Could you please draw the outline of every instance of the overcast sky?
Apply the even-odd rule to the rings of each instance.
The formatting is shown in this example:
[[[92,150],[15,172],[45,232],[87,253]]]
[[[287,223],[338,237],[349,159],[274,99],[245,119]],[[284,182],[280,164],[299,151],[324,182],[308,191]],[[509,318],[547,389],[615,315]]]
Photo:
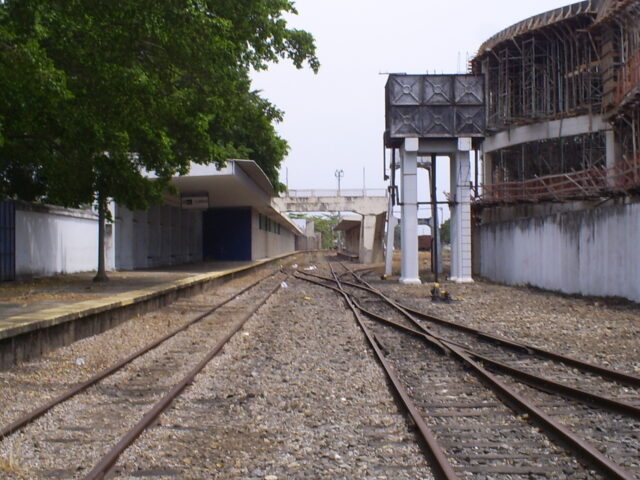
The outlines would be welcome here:
[[[425,73],[465,73],[467,59],[473,56],[483,42],[499,31],[530,16],[569,4],[563,0],[511,1],[483,0],[453,0],[446,2],[427,0],[299,0],[295,3],[300,14],[289,20],[291,25],[311,32],[316,39],[321,68],[317,76],[308,70],[297,70],[286,63],[274,65],[267,71],[254,74],[254,88],[262,90],[263,95],[285,112],[285,120],[277,127],[280,134],[290,142],[291,150],[281,169],[281,180],[285,183],[287,169],[289,189],[336,188],[335,169],[344,170],[343,188],[362,188],[364,167],[366,188],[382,188],[386,186],[382,177],[382,136],[384,129],[384,86],[388,72]],[[438,181],[446,191],[446,178]]]

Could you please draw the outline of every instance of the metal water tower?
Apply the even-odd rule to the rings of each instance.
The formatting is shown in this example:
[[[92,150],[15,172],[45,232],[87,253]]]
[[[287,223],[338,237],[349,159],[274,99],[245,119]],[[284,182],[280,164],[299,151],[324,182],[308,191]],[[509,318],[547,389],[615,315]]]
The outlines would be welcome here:
[[[402,232],[401,243],[402,257],[400,282],[405,283],[419,283],[417,224],[417,157],[449,156],[451,164],[451,197],[449,203],[451,210],[452,253],[451,279],[460,282],[471,282],[471,228],[469,151],[478,149],[484,137],[486,121],[484,77],[475,75],[421,75],[391,74],[388,79],[385,90],[386,99],[385,118],[385,147],[399,150],[401,166],[401,197],[398,203],[402,209]],[[431,161],[432,197],[433,216],[437,219],[437,207],[435,193],[435,162]],[[395,189],[395,175],[393,175],[392,185]]]

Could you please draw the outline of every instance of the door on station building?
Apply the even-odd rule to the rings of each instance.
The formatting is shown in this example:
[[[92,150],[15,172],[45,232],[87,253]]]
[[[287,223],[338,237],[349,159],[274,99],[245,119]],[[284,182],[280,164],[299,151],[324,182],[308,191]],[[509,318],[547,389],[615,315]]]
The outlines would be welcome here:
[[[208,261],[251,261],[251,208],[222,208],[206,210],[203,214],[203,260]]]

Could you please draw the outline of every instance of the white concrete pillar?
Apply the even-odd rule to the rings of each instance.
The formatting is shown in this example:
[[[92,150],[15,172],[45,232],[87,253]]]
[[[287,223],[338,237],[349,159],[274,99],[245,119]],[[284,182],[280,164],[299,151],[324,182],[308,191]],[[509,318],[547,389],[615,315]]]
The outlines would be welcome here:
[[[613,130],[608,130],[605,132],[606,152],[606,167],[609,169],[613,168],[617,165],[617,161],[620,155],[620,145],[616,138]]]
[[[458,225],[458,214],[459,210],[456,203],[458,199],[457,198],[457,155],[449,156],[450,160],[450,201],[454,203],[454,204],[450,206],[450,240],[451,244],[450,261],[450,280],[455,281],[457,280],[457,274],[459,270],[458,264],[459,256],[456,250],[458,243],[457,238],[458,228],[455,227]]]
[[[398,219],[393,216],[393,203],[392,196],[389,194],[387,217],[387,228],[385,250],[385,275],[388,277],[392,275],[392,264],[394,249],[394,237],[395,229],[398,223]]]
[[[471,148],[471,139],[461,138],[459,142],[458,151],[451,160],[451,189],[454,205],[451,210],[451,273],[450,280],[460,283],[466,283],[473,282],[472,276],[471,233],[471,207],[470,168],[469,152]]]
[[[374,262],[373,255],[375,237],[376,223],[377,216],[370,214],[368,215],[362,215],[361,227],[360,227],[359,250],[359,262],[368,264]]]
[[[609,130],[605,132],[606,161],[607,175],[607,183],[609,187],[615,187],[616,181],[614,168],[618,166],[619,160],[622,157],[620,144],[616,138],[613,130]]]
[[[418,237],[417,233],[418,219],[417,188],[417,154],[419,143],[418,138],[406,138],[400,151],[401,155],[401,178],[402,218],[401,226],[402,230],[401,241],[402,258],[400,283],[407,284],[420,284],[418,254]]]

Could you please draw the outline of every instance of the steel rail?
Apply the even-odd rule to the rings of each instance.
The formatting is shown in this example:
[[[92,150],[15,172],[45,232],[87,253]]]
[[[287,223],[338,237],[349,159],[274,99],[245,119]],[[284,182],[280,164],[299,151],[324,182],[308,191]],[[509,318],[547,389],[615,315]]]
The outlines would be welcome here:
[[[375,320],[421,338],[426,337],[431,343],[435,338],[439,343],[439,350],[443,351],[441,345],[447,346],[452,345],[459,348],[468,355],[479,360],[484,364],[511,376],[530,386],[552,393],[568,396],[582,403],[638,418],[640,418],[640,407],[574,387],[568,386],[545,377],[530,373],[474,352],[464,345],[433,334],[427,334],[423,331],[407,327],[384,317],[361,306],[355,299],[354,304],[362,313]]]
[[[390,299],[380,291],[372,287],[366,281],[359,279],[364,285],[343,281],[343,285],[367,291],[378,296],[403,309],[407,313],[428,321],[442,325],[474,335],[481,339],[506,346],[518,351],[524,351],[567,364],[585,371],[597,374],[605,378],[618,381],[631,386],[640,387],[640,376],[623,372],[553,352],[528,344],[511,340],[505,337],[492,334],[454,322],[430,315]],[[306,275],[332,282],[331,278],[305,272],[300,272]]]
[[[88,379],[56,397],[43,405],[27,413],[0,430],[0,439],[9,436],[40,417],[57,405],[69,399],[82,392],[121,369],[125,366],[141,356],[156,348],[169,339],[181,332],[186,330],[210,315],[239,296],[243,294],[265,280],[272,277],[278,273],[277,271],[252,283],[188,322],[156,340],[104,370],[96,374]]]
[[[554,420],[540,409],[516,392],[511,389],[479,364],[471,359],[462,349],[441,338],[440,343],[445,345],[461,362],[471,368],[478,376],[489,384],[496,392],[501,394],[538,421],[543,427],[557,435],[574,448],[577,452],[597,466],[611,478],[621,480],[634,480],[633,476],[603,454],[588,442],[579,437],[569,429]],[[380,296],[395,308],[404,313],[403,309],[380,292]],[[354,274],[356,278],[373,290],[369,284]],[[423,325],[416,323],[417,327],[424,331]]]
[[[462,349],[467,354],[498,370],[520,380],[528,385],[539,389],[543,389],[549,392],[568,396],[582,403],[610,410],[614,412],[629,415],[640,419],[640,408],[636,406],[584,390],[568,386],[547,378],[526,372],[472,351],[466,346],[431,333],[427,333],[422,329],[418,330],[395,322],[365,308],[352,298],[353,303],[361,312],[375,320],[423,339],[425,337],[443,353],[448,353],[447,343]],[[302,279],[341,293],[336,287],[307,279]]]
[[[535,353],[543,357],[562,362],[587,371],[598,374],[606,378],[613,379],[623,382],[629,385],[640,386],[640,376],[626,373],[574,358],[543,349],[535,346],[514,341],[504,337],[496,335],[433,316],[412,308],[404,306],[395,301],[391,301],[408,313],[429,321],[467,332],[485,340],[502,344],[514,349],[522,351],[522,350]],[[350,272],[356,279],[364,284],[370,291],[375,293],[384,299],[389,300],[382,292],[376,289],[352,271]],[[342,267],[349,271],[351,270],[343,264]]]
[[[589,461],[611,479],[622,480],[634,480],[634,477],[599,451],[593,445],[579,437],[563,425],[553,419],[518,393],[514,391],[479,364],[471,359],[469,355],[461,349],[448,341],[441,339],[437,342],[431,341],[431,334],[427,331],[423,337],[428,342],[439,348],[443,345],[464,365],[474,371],[479,378],[485,382],[502,398],[506,397],[509,401],[505,402],[510,408],[527,412],[531,418],[536,419],[541,426],[561,438],[574,449],[576,453]],[[422,325],[415,323],[419,329],[424,330]],[[396,308],[395,302],[387,302]],[[344,298],[349,298],[348,294],[343,293]],[[336,283],[340,284],[336,276]]]
[[[446,480],[458,480],[459,478],[454,471],[442,448],[428,426],[404,387],[381,351],[378,341],[374,334],[366,327],[358,311],[353,304],[350,297],[342,288],[339,280],[332,268],[331,269],[338,286],[335,290],[341,293],[347,304],[353,313],[359,326],[365,335],[378,360],[382,366],[394,389],[416,425],[428,449],[428,453],[435,462],[434,467],[439,478]],[[296,278],[304,279],[301,276]]]
[[[537,420],[545,428],[559,436],[572,446],[581,455],[589,460],[611,479],[624,480],[634,480],[635,477],[604,455],[590,443],[584,440],[560,423],[554,420],[540,409],[514,391],[456,347],[448,345],[455,355],[487,382],[508,399]]]
[[[127,432],[118,442],[83,479],[85,480],[99,480],[104,479],[121,455],[172,403],[205,367],[223,348],[226,344],[267,301],[274,294],[281,288],[281,281],[277,283],[257,304],[234,325],[231,329],[195,367],[151,408],[134,427]]]

